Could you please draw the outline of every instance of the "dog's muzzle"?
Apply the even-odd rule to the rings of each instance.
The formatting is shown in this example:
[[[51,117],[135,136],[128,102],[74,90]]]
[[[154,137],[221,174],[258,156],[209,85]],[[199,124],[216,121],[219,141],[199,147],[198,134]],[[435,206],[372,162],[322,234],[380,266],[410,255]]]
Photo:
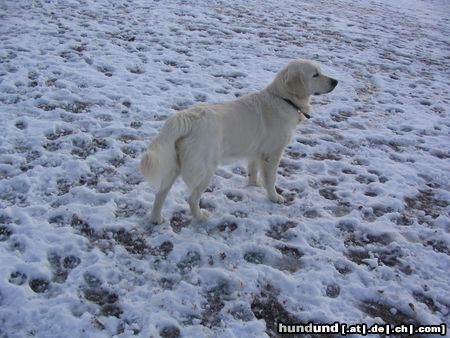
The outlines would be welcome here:
[[[333,89],[337,86],[338,82],[336,79],[330,79],[330,83],[333,87]]]

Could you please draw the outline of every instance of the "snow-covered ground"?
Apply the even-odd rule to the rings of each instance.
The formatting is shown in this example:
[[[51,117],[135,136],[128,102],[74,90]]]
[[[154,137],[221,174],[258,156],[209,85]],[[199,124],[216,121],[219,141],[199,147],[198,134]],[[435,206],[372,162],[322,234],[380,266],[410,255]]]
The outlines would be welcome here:
[[[142,1],[8,0],[0,2],[0,337],[131,337],[254,337],[275,336],[275,322],[312,322],[450,324],[450,42],[450,4],[444,0],[378,1],[329,0],[313,1]],[[314,98],[313,117],[301,126],[282,158],[277,185],[288,201],[284,206],[270,203],[261,188],[247,187],[243,162],[221,166],[201,202],[213,214],[209,223],[203,226],[192,224],[185,199],[188,194],[182,181],[176,182],[163,209],[168,223],[152,227],[147,220],[155,193],[138,171],[139,157],[166,117],[195,103],[229,100],[267,85],[282,66],[297,56],[321,62],[323,70],[340,81],[334,93]]]

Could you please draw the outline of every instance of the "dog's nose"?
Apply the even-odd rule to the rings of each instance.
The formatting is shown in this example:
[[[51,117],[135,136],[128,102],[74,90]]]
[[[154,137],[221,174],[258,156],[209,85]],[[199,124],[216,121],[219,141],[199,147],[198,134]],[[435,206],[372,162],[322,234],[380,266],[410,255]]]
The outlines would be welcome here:
[[[331,85],[334,87],[336,87],[338,83],[339,82],[335,79],[331,79]]]

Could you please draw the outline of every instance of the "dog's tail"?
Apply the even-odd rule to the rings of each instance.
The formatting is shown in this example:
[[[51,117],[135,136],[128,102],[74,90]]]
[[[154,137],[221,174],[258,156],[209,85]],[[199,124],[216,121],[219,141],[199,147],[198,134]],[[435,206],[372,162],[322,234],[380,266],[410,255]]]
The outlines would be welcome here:
[[[140,167],[142,174],[148,179],[150,183],[159,188],[165,177],[172,177],[175,173],[179,171],[179,164],[177,158],[177,154],[175,145],[177,140],[187,135],[191,130],[192,126],[192,122],[188,114],[178,114],[168,119],[161,129],[158,135],[154,138],[141,158]]]

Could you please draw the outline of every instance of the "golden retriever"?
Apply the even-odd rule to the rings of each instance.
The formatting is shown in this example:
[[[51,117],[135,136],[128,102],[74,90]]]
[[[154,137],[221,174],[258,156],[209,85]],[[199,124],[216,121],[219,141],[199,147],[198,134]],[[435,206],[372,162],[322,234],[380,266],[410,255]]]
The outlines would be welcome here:
[[[225,159],[244,158],[248,160],[249,185],[257,185],[259,173],[269,198],[274,202],[281,203],[285,200],[275,189],[276,172],[284,147],[289,143],[297,125],[311,113],[310,99],[311,95],[330,93],[336,86],[338,81],[322,74],[318,65],[308,60],[298,59],[292,61],[278,73],[272,83],[262,90],[239,98],[233,101],[223,103],[198,105],[176,114],[168,119],[143,155],[140,164],[141,171],[148,180],[160,190],[156,194],[150,218],[151,223],[159,224],[164,222],[161,212],[162,206],[173,183],[179,174],[191,190],[188,201],[193,217],[198,221],[206,221],[208,213],[199,207],[200,196],[208,186],[211,178],[220,162]]]

